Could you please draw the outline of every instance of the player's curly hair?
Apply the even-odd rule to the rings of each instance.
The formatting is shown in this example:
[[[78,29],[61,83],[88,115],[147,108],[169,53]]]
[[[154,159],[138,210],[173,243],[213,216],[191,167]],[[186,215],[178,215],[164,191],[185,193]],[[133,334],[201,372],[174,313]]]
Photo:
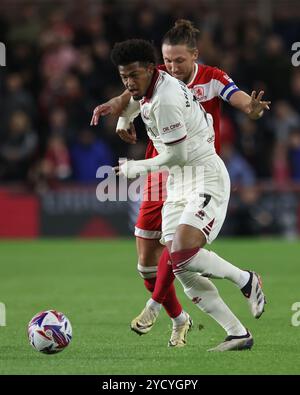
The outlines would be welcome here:
[[[130,64],[135,62],[139,62],[146,65],[150,63],[156,64],[155,49],[151,43],[145,40],[139,39],[132,39],[121,42],[115,44],[111,53],[111,59],[115,66],[123,65],[122,66]]]
[[[180,19],[175,22],[175,24],[165,35],[162,42],[163,44],[174,45],[185,45],[191,50],[197,49],[197,42],[200,36],[200,31],[194,27],[191,21],[183,19]]]

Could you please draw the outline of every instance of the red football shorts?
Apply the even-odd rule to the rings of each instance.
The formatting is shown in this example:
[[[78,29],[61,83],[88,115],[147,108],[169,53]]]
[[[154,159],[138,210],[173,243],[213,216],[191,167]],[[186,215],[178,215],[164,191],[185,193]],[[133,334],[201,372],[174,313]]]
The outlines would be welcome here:
[[[167,173],[153,173],[147,177],[143,193],[143,200],[141,204],[135,228],[135,236],[147,239],[161,239],[161,227],[162,221],[161,212],[164,202],[166,198],[166,191],[165,184],[166,186]]]

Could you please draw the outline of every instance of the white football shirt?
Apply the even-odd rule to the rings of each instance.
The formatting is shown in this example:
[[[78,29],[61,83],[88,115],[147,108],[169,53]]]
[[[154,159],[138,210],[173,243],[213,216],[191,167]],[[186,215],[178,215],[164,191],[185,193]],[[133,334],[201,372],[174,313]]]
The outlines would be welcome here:
[[[213,122],[211,115],[206,113],[193,94],[184,83],[171,76],[167,73],[163,71],[155,70],[151,84],[145,96],[140,102],[141,115],[146,127],[149,138],[153,141],[154,146],[159,154],[165,150],[165,145],[176,144],[186,139],[188,150],[188,160],[185,165],[191,165],[201,163],[208,158],[215,154]]]

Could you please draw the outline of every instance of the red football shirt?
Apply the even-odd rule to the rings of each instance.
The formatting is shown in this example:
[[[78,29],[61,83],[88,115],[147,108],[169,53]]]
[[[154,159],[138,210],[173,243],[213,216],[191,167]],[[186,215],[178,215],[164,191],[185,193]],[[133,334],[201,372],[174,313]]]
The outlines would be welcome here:
[[[215,67],[200,64],[196,64],[194,75],[191,82],[187,86],[194,94],[205,110],[212,115],[214,123],[215,139],[215,149],[218,154],[220,151],[220,107],[221,99],[228,101],[233,93],[239,90],[231,78],[223,71]],[[145,159],[155,157],[157,153],[150,139],[146,150]],[[167,70],[165,65],[159,65],[158,69],[165,71]]]

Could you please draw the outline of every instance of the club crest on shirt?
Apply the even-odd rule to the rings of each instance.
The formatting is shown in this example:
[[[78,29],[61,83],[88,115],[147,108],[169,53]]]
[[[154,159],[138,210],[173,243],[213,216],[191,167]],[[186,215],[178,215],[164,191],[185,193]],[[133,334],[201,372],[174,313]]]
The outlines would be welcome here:
[[[198,100],[202,101],[206,100],[207,97],[204,95],[205,91],[204,92],[204,87],[200,85],[195,85],[192,89],[192,90],[194,94]]]

